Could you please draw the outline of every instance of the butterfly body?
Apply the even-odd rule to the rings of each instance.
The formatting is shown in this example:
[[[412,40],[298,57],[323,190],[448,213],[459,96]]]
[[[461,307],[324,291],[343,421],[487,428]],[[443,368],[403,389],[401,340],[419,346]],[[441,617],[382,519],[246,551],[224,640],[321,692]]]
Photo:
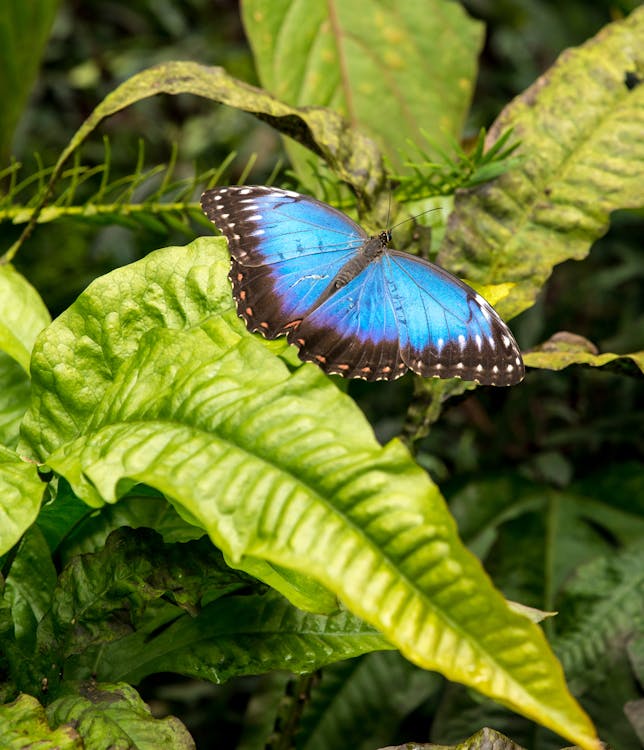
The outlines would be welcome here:
[[[258,186],[217,188],[202,195],[203,210],[227,238],[232,258],[230,276],[239,313],[249,329],[272,339],[283,334],[300,349],[300,358],[318,363],[326,372],[370,380],[398,378],[409,369],[426,377],[459,377],[484,384],[509,385],[520,381],[525,373],[521,356],[512,334],[490,305],[475,291],[443,269],[417,257],[389,248],[391,234],[387,231],[371,237],[346,215],[326,204],[291,191]]]

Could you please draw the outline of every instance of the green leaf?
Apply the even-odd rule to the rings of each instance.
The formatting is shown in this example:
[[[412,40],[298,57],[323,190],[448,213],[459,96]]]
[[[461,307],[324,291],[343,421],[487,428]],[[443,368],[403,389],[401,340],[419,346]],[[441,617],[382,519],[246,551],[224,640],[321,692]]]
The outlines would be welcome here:
[[[555,334],[542,344],[525,353],[524,358],[525,364],[531,367],[558,371],[573,364],[581,364],[597,367],[611,366],[613,369],[640,374],[644,372],[644,351],[621,355],[609,353],[600,354],[594,344],[581,336],[563,331]]]
[[[0,350],[0,443],[10,448],[14,448],[18,442],[21,421],[28,407],[30,399],[30,380],[28,375],[22,367],[14,359],[4,352]]]
[[[44,460],[51,451],[82,434],[121,364],[134,354],[144,333],[151,330],[180,330],[197,324],[211,314],[233,308],[227,273],[230,263],[225,241],[202,238],[185,247],[170,248],[147,256],[141,261],[94,281],[72,306],[43,332],[36,347],[32,369],[33,403],[23,422],[24,449]],[[60,379],[53,389],[51,378],[54,368]]]
[[[83,741],[83,748],[106,748],[148,750],[157,750],[161,747],[171,750],[194,750],[195,744],[185,727],[177,718],[170,716],[163,719],[154,719],[149,708],[131,686],[124,684],[109,684],[92,682],[66,683],[66,695],[54,701],[46,710],[50,722],[58,725],[63,723],[73,725]]]
[[[0,163],[4,164],[8,162],[15,127],[26,103],[37,75],[41,59],[58,6],[58,0],[31,0],[27,3],[17,0],[4,0],[0,5],[0,98],[3,103],[0,113]]]
[[[314,365],[302,365],[293,371],[243,328],[232,311],[223,242],[203,239],[188,247],[166,249],[95,281],[37,342],[32,361],[35,405],[26,418],[26,434],[51,467],[69,481],[77,495],[95,507],[115,502],[139,482],[160,490],[187,521],[204,529],[233,565],[261,562],[293,571],[334,594],[354,614],[373,626],[415,663],[462,681],[561,732],[589,750],[596,748],[592,727],[565,688],[562,672],[538,627],[510,610],[472,555],[462,547],[453,522],[436,487],[397,441],[381,448],[359,409]],[[55,393],[46,391],[54,369],[58,374]],[[306,595],[313,604],[316,597],[313,585]]]
[[[226,565],[221,554],[206,539],[182,544],[164,544],[154,531],[123,529],[111,534],[102,550],[72,558],[59,578],[50,612],[39,628],[39,652],[47,654],[45,661],[62,662],[66,678],[84,678],[91,674],[102,680],[126,680],[136,683],[150,673],[170,671],[218,682],[243,674],[256,674],[286,667],[301,672],[313,671],[327,663],[377,649],[393,648],[380,634],[346,611],[336,611],[329,617],[300,612],[276,593]],[[51,678],[50,693],[57,689]]]
[[[10,355],[28,373],[31,353],[36,337],[50,321],[49,313],[37,292],[10,264],[0,265],[0,349]]]
[[[587,255],[593,241],[607,232],[610,211],[644,205],[644,86],[627,87],[625,77],[630,71],[641,78],[644,71],[644,8],[639,7],[626,18],[608,25],[583,46],[565,51],[552,68],[504,109],[488,135],[490,144],[511,126],[520,146],[514,154],[522,158],[518,165],[492,183],[459,192],[438,262],[459,275],[483,283],[514,281],[517,285],[510,300],[500,308],[504,315],[512,316],[531,306],[554,266],[569,258],[582,259]]]
[[[82,750],[86,747],[75,728],[70,724],[59,726],[55,729],[51,729],[46,717],[45,710],[35,698],[29,695],[21,694],[14,702],[0,706],[0,746],[8,750],[31,750],[36,747],[40,750]]]
[[[314,0],[243,0],[242,7],[243,23],[252,47],[260,79],[265,88],[284,101],[297,106],[322,105],[341,113],[351,124],[374,137],[381,149],[399,169],[410,141],[421,142],[423,133],[444,148],[460,136],[474,86],[478,57],[483,41],[483,24],[471,19],[459,4],[430,0],[420,4],[414,0],[400,0],[394,4],[380,0],[344,0],[340,3],[321,3]]]
[[[0,554],[3,554],[13,547],[20,537],[36,518],[44,493],[46,485],[40,478],[35,464],[26,462],[11,450],[0,445]]]
[[[372,651],[393,648],[382,635],[349,612],[341,611],[331,615],[318,615],[298,610],[279,594],[271,591],[262,595],[229,596],[206,606],[195,617],[183,616],[151,636],[142,632],[110,643],[79,661],[70,661],[69,672],[84,671],[93,665],[103,679],[121,679],[136,683],[149,674],[161,672],[173,672],[222,684],[233,677],[259,674],[287,668],[295,673],[309,673],[334,662]]]
[[[37,526],[33,526],[27,532],[21,541],[6,581],[5,598],[10,605],[13,624],[13,636],[23,654],[32,654],[36,644],[36,637],[38,624],[51,606],[53,591],[57,576],[47,543]]]

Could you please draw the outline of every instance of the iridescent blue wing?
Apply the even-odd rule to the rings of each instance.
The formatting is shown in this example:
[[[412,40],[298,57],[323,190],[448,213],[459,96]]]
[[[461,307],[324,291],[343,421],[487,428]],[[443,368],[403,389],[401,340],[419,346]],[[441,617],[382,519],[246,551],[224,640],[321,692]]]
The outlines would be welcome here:
[[[524,377],[524,367],[519,349],[509,329],[489,304],[469,286],[439,267],[404,253],[386,250],[363,271],[306,316],[296,330],[289,333],[289,339],[300,346],[302,359],[316,362],[328,372],[372,380],[397,378],[409,369],[425,377],[456,377],[491,385],[512,385]]]
[[[227,187],[206,191],[200,200],[203,210],[227,238],[232,258],[230,277],[238,311],[251,331],[259,331],[269,339],[294,329],[350,258],[356,255],[368,237],[362,229],[344,214],[328,205],[291,191],[259,186],[247,187]]]
[[[520,351],[510,330],[487,301],[466,284],[443,269],[424,260],[397,251],[387,251],[382,258],[382,265],[391,303],[394,307],[399,325],[400,345],[402,358],[410,369],[423,376],[456,377],[491,385],[513,385],[524,378],[524,367]]]

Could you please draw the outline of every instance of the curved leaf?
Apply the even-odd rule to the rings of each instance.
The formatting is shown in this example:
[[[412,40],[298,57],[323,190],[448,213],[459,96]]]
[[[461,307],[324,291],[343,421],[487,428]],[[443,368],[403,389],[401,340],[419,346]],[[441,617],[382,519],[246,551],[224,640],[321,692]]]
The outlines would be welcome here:
[[[35,464],[26,462],[11,450],[0,445],[0,554],[3,554],[13,546],[36,518],[45,491],[46,485],[40,478]]]
[[[221,68],[204,66],[193,62],[168,62],[152,67],[133,76],[120,85],[101,102],[80,127],[60,156],[52,172],[48,185],[21,236],[6,253],[7,260],[11,260],[38,220],[39,215],[48,198],[48,193],[60,177],[65,162],[103,119],[143,99],[161,93],[174,94],[190,93],[252,113],[323,158],[365,203],[369,203],[373,195],[384,182],[384,169],[381,155],[373,141],[357,131],[338,112],[320,107],[296,108],[283,103],[260,89],[235,79]]]
[[[0,265],[0,349],[10,355],[28,373],[31,353],[36,337],[51,319],[43,302],[36,290],[9,264]]]
[[[392,163],[402,167],[409,140],[421,142],[423,132],[440,147],[450,147],[453,139],[458,139],[468,110],[476,76],[477,58],[483,41],[483,24],[468,17],[461,5],[440,0],[427,0],[421,4],[413,0],[400,0],[394,4],[380,0],[345,0],[322,3],[312,0],[243,0],[242,5],[243,20],[262,84],[277,97],[293,105],[322,105],[341,113],[355,126],[372,135]]]
[[[331,591],[354,613],[379,630],[413,662],[461,681],[532,717],[592,750],[596,748],[592,726],[566,690],[562,672],[538,627],[513,612],[492,585],[476,559],[464,549],[438,490],[398,442],[379,447],[367,422],[351,400],[313,365],[302,365],[293,372],[242,326],[232,312],[214,317],[207,309],[208,288],[212,289],[212,311],[231,307],[222,242],[204,239],[187,248],[168,248],[94,282],[37,342],[32,362],[36,406],[29,414],[27,434],[40,452],[56,448],[46,461],[72,484],[75,492],[93,506],[115,501],[138,482],[158,488],[188,521],[205,529],[234,565],[263,563],[292,570]],[[57,372],[56,392],[44,397],[52,372]],[[82,384],[82,399],[74,398]]]
[[[511,301],[500,306],[504,316],[515,315],[533,304],[536,296],[555,265],[569,258],[584,259],[593,241],[606,232],[611,210],[644,205],[644,85],[630,85],[628,80],[641,80],[644,69],[644,8],[639,7],[627,18],[609,25],[581,47],[565,51],[552,68],[504,109],[488,135],[490,144],[510,127],[521,144],[515,154],[524,157],[517,166],[490,183],[457,193],[455,210],[450,216],[448,230],[437,261],[455,273],[481,283],[516,281]]]
[[[609,353],[600,354],[594,344],[581,336],[563,331],[555,334],[547,341],[524,354],[524,360],[527,366],[541,369],[560,370],[573,364],[583,364],[595,367],[601,367],[611,365],[613,369],[626,370],[631,369],[639,375],[644,371],[644,351],[621,355]]]

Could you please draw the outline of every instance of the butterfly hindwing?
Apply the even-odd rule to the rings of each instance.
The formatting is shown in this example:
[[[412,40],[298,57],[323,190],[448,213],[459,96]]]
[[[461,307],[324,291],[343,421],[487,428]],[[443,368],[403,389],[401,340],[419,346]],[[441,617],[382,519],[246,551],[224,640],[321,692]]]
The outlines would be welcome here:
[[[438,266],[404,253],[388,250],[383,257],[383,272],[387,280],[387,287],[399,322],[400,346],[403,359],[410,369],[423,376],[460,377],[466,380],[475,380],[482,384],[507,385],[518,382],[523,378],[524,368],[520,352],[510,331],[490,305],[470,287]]]
[[[289,340],[300,347],[300,357],[307,361],[314,361],[326,371],[350,377],[371,380],[397,378],[408,370],[402,359],[399,344],[399,324],[387,292],[385,279],[380,261],[373,261],[357,276],[304,317],[302,323],[289,334]]]

